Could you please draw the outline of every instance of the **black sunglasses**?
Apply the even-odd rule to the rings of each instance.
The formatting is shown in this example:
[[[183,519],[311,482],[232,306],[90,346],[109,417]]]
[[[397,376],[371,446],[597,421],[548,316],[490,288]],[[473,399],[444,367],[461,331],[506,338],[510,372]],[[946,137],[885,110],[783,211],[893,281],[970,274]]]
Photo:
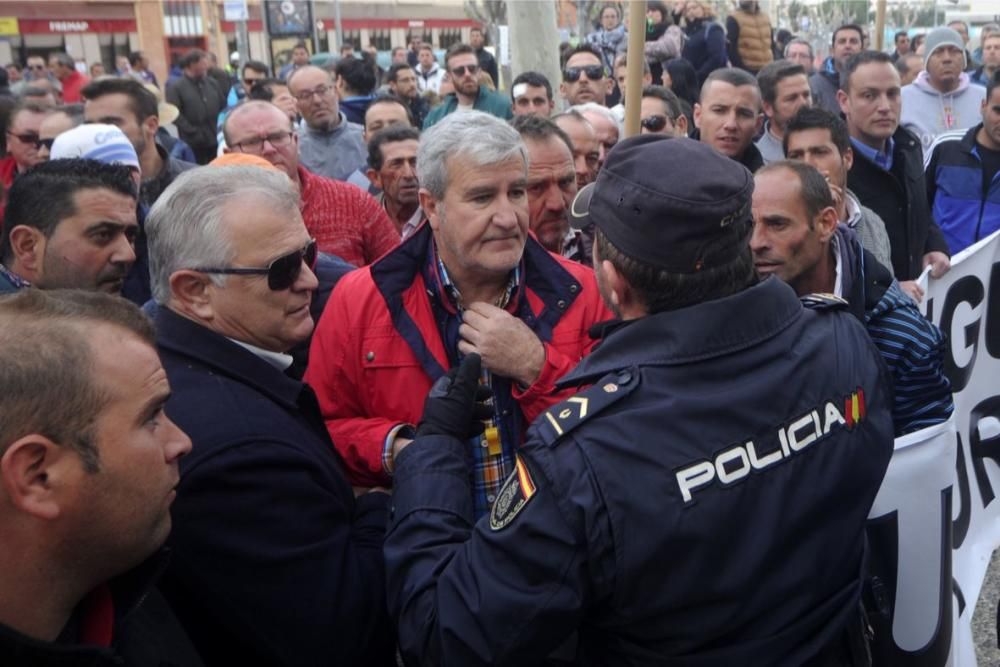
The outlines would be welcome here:
[[[582,67],[568,67],[564,70],[563,75],[564,81],[570,83],[575,82],[580,78],[581,74],[585,74],[590,81],[597,81],[605,77],[605,71],[603,65],[590,65]]]
[[[669,121],[668,117],[664,115],[653,115],[640,119],[640,125],[651,132],[655,133],[664,129]]]
[[[268,288],[273,291],[282,291],[291,287],[299,277],[303,263],[309,266],[310,270],[314,269],[317,256],[317,248],[315,239],[311,239],[305,247],[273,260],[266,268],[244,268],[240,267],[228,268],[199,268],[191,270],[211,274],[246,275],[266,275],[268,279]]]
[[[40,139],[38,133],[29,133],[21,134],[8,130],[7,134],[16,138],[23,143],[38,146]]]
[[[455,76],[463,76],[467,72],[471,75],[475,75],[479,70],[479,65],[463,65],[450,69],[451,73]]]
[[[40,149],[44,147],[50,151],[54,143],[55,138],[48,138],[46,139],[39,139],[36,143],[36,149]]]

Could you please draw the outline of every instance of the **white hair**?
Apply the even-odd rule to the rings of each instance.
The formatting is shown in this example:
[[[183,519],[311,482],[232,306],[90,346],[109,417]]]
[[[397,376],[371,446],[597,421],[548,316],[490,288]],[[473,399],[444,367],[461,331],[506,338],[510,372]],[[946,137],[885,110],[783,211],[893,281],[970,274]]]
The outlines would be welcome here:
[[[582,115],[588,112],[593,112],[605,118],[616,126],[620,139],[624,132],[621,122],[609,108],[595,102],[587,102],[571,106],[566,112],[575,111]]]
[[[238,222],[225,219],[229,203],[255,199],[284,214],[298,209],[299,196],[290,180],[283,172],[255,166],[228,166],[224,167],[202,167],[183,172],[156,200],[145,221],[145,229],[148,240],[151,286],[154,300],[161,305],[168,303],[171,295],[170,278],[175,271],[200,267],[225,268],[235,258],[235,252],[227,226]],[[224,275],[211,275],[212,281],[223,285]]]

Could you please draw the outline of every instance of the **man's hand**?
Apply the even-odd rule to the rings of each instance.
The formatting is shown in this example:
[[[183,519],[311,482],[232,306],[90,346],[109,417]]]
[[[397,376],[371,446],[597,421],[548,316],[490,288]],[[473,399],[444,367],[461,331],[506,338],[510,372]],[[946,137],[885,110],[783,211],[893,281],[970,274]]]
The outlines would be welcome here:
[[[922,267],[926,268],[929,264],[931,267],[931,277],[938,279],[942,277],[950,268],[950,259],[945,253],[938,251],[927,252],[923,257]]]
[[[921,303],[924,293],[924,292],[916,281],[902,281],[898,284],[902,290],[911,296],[916,303]]]
[[[446,435],[461,439],[468,439],[484,432],[483,420],[490,418],[493,413],[492,407],[485,402],[492,396],[489,387],[480,384],[481,362],[479,355],[471,354],[464,358],[460,365],[436,381],[432,387],[425,402],[422,418],[416,429],[416,436]]]
[[[475,353],[481,357],[483,365],[493,373],[515,380],[523,386],[529,386],[538,378],[545,360],[544,345],[526,324],[503,309],[483,302],[476,302],[467,307],[463,315],[463,323],[459,329],[459,351],[466,355]]]

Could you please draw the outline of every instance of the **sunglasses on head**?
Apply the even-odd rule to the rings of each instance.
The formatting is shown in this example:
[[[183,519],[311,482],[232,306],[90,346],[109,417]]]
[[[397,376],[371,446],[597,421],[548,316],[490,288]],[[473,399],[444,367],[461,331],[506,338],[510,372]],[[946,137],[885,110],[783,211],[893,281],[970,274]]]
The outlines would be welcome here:
[[[296,250],[274,260],[265,268],[245,268],[241,267],[221,268],[200,268],[192,270],[204,273],[230,275],[267,275],[269,289],[273,291],[282,291],[291,287],[299,277],[304,262],[312,270],[315,266],[317,255],[316,239],[311,239],[304,248]]]
[[[563,75],[564,81],[571,83],[579,80],[581,74],[585,74],[590,81],[597,81],[601,79],[605,76],[605,72],[603,66],[599,65],[589,65],[581,67],[568,67],[564,70]]]
[[[659,132],[665,128],[669,120],[667,116],[663,115],[651,115],[640,120],[640,125],[651,132]]]
[[[451,69],[451,73],[455,76],[463,76],[467,72],[471,75],[475,75],[479,70],[479,65],[463,65],[461,66],[457,66]]]

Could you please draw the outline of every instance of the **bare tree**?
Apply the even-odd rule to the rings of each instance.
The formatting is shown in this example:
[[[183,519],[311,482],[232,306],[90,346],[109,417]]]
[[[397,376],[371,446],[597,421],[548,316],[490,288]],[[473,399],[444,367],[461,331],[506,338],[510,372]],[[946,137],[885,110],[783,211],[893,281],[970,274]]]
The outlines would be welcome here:
[[[507,24],[507,9],[505,0],[464,0],[464,7],[466,14],[484,26],[487,32],[489,44],[499,46],[499,26]]]

